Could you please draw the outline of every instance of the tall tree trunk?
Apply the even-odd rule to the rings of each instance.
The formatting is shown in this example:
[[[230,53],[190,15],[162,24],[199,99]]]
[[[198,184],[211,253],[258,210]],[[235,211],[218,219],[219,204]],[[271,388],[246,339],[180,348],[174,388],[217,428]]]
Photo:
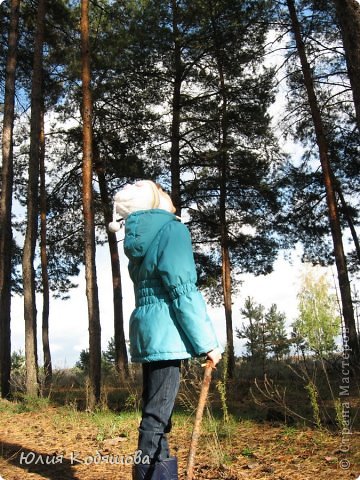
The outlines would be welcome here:
[[[224,303],[226,326],[227,347],[228,363],[228,370],[227,374],[229,378],[233,378],[233,374],[235,366],[234,344],[233,335],[232,308],[232,292],[231,269],[228,241],[228,234],[226,221],[223,217],[223,213],[226,212],[222,201],[220,205],[221,237],[222,269],[222,280]]]
[[[111,262],[113,293],[114,321],[115,366],[118,373],[122,382],[129,376],[128,359],[124,331],[124,325],[122,288],[120,268],[120,262],[116,234],[107,229],[107,233]],[[96,147],[94,147],[96,172],[98,177],[100,193],[103,207],[105,223],[107,226],[112,220],[112,211],[108,194],[103,162],[101,161]]]
[[[216,60],[219,77],[219,91],[222,101],[220,117],[219,154],[220,199],[219,200],[220,222],[220,231],[222,263],[222,283],[226,324],[227,346],[227,353],[228,357],[227,368],[227,377],[232,379],[235,366],[232,313],[232,290],[231,265],[229,247],[229,238],[228,225],[226,217],[227,183],[228,170],[227,166],[228,160],[227,148],[228,140],[227,95],[225,81],[225,75],[222,60],[222,53],[219,46],[216,22],[212,14],[211,20],[214,38]]]
[[[354,244],[357,257],[360,265],[360,244],[359,240],[351,214],[347,203],[342,191],[340,184],[335,179],[335,185],[336,191],[340,200],[342,211],[345,217],[349,227]]]
[[[225,151],[220,152],[220,219],[221,243],[222,267],[222,281],[224,304],[226,324],[227,349],[228,361],[228,377],[232,379],[235,366],[233,331],[232,310],[232,290],[231,265],[229,247],[229,238],[228,227],[226,218],[227,178],[227,155]],[[226,115],[224,108],[222,113]],[[223,99],[225,105],[227,100]]]
[[[44,103],[43,103],[41,115],[41,127],[40,150],[40,248],[41,266],[42,278],[43,300],[42,323],[42,337],[44,364],[45,386],[47,389],[51,385],[52,377],[52,367],[49,337],[49,286],[48,269],[47,246],[47,202],[45,172],[45,143],[44,120]]]
[[[307,91],[319,152],[326,194],[330,227],[333,241],[335,258],[342,304],[342,312],[351,350],[351,361],[353,366],[359,366],[360,353],[354,315],[350,284],[346,260],[343,245],[341,228],[335,193],[335,188],[333,182],[333,176],[330,164],[328,149],[328,144],[315,92],[310,66],[307,61],[305,46],[302,38],[300,26],[297,16],[295,5],[293,0],[287,0],[288,7],[298,52],[300,58],[304,79],[304,83]]]
[[[15,74],[17,58],[17,48],[19,13],[20,0],[11,0],[11,15],[8,39],[8,52],[6,68],[4,110],[2,144],[2,169],[0,215],[0,356],[1,396],[4,398],[9,396],[10,392],[11,352],[11,283],[12,231],[11,219],[12,209],[13,175],[13,151],[12,146],[13,138],[15,88]]]
[[[170,168],[171,172],[171,194],[172,200],[176,209],[176,214],[180,216],[181,214],[181,203],[180,180],[180,131],[181,97],[181,89],[183,70],[181,60],[181,47],[179,39],[180,34],[178,26],[178,9],[177,0],[172,0],[173,29],[174,47],[174,78],[172,104],[171,146],[171,164]]]
[[[336,7],[336,12],[340,27],[343,43],[348,73],[353,94],[357,125],[360,133],[360,5],[357,0],[333,0]]]
[[[37,396],[39,390],[38,377],[37,332],[36,288],[35,281],[34,260],[38,226],[38,197],[39,165],[41,126],[41,113],[43,100],[42,75],[44,29],[46,0],[39,0],[38,6],[32,77],[31,108],[30,155],[29,161],[27,201],[28,208],[27,215],[27,225],[23,253],[23,277],[24,299],[25,334],[26,378],[26,387],[28,395]]]
[[[88,409],[93,410],[100,400],[101,378],[101,332],[95,257],[95,233],[94,210],[92,179],[93,163],[92,138],[92,101],[90,83],[91,79],[90,62],[89,19],[89,0],[81,0],[81,46],[82,68],[82,96],[83,140],[83,204],[84,226],[85,267],[86,287],[86,292],[88,307],[89,337],[89,374],[90,388]]]

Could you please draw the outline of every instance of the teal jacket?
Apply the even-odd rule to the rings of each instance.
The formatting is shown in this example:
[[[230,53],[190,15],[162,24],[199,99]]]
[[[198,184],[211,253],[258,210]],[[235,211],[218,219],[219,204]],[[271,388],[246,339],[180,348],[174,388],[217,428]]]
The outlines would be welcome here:
[[[129,260],[129,273],[134,285],[135,301],[136,306],[131,316],[129,331],[131,361],[136,362],[145,362],[176,359],[183,359],[204,354],[219,346],[211,321],[207,315],[205,301],[196,286],[197,279],[190,235],[186,226],[179,221],[175,215],[159,209],[132,212],[125,222],[124,250]]]

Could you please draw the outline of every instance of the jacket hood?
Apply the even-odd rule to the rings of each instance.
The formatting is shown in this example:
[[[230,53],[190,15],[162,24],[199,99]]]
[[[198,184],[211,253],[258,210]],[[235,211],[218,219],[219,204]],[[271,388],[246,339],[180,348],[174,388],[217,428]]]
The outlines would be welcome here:
[[[124,250],[126,255],[131,261],[138,262],[142,260],[155,237],[159,231],[163,226],[171,221],[178,221],[177,217],[173,214],[161,209],[153,209],[149,210],[138,211],[129,215],[125,223],[125,229]]]

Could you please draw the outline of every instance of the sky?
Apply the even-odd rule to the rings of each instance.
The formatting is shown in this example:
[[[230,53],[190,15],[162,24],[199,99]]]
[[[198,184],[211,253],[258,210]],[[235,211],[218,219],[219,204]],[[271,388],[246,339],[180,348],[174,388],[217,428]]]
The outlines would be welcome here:
[[[300,280],[304,267],[300,259],[301,251],[293,251],[291,263],[281,253],[275,264],[273,273],[256,277],[250,274],[241,275],[242,284],[240,288],[240,294],[234,300],[233,310],[234,320],[234,330],[241,327],[243,321],[240,315],[240,310],[247,296],[253,297],[256,302],[261,304],[268,308],[274,303],[278,306],[278,310],[286,314],[288,329],[297,316],[297,294],[299,290]],[[52,299],[50,305],[49,331],[52,360],[55,368],[71,368],[79,358],[81,350],[88,348],[88,324],[84,269],[83,268],[77,281],[79,285],[77,289],[72,289],[69,300]],[[97,270],[101,325],[102,331],[102,350],[106,349],[109,341],[113,334],[113,318],[111,270],[107,245],[97,248]],[[23,297],[15,296],[12,303],[12,351],[24,350],[24,342]],[[122,275],[125,330],[125,337],[128,338],[128,322],[134,303],[132,284],[127,271],[127,260],[123,253],[122,241],[119,246]],[[208,306],[209,313],[220,341],[224,346],[226,341],[225,323],[223,307],[212,308]],[[41,322],[42,300],[40,295],[37,299],[38,319],[38,345],[39,365],[43,363],[41,339]],[[243,340],[238,340],[235,335],[235,349],[236,355],[242,353]],[[118,234],[118,239],[122,239],[123,231]]]
[[[240,312],[248,295],[267,309],[273,304],[277,305],[278,311],[285,313],[288,334],[291,330],[291,324],[297,319],[297,296],[300,290],[301,276],[308,267],[301,262],[301,247],[289,252],[281,252],[275,262],[273,274],[256,276],[249,274],[244,274],[235,279],[242,282],[238,296],[234,298],[233,311],[234,345],[237,356],[243,353],[245,340],[237,339],[234,329],[242,327],[243,322]],[[79,284],[78,288],[71,290],[69,300],[51,299],[49,325],[50,344],[53,366],[60,369],[73,367],[78,360],[82,350],[88,348],[88,326],[87,303],[85,288],[85,273],[82,267],[79,277],[74,279],[74,283]],[[102,349],[106,350],[114,331],[113,320],[112,285],[111,268],[107,244],[97,247],[96,259],[102,342]],[[127,269],[127,259],[124,254],[122,239],[125,231],[121,230],[117,235],[119,248],[123,290],[124,327],[126,340],[128,337],[128,322],[134,306],[133,288]],[[23,297],[14,295],[12,302],[12,351],[24,351],[24,328]],[[223,305],[216,308],[208,306],[208,310],[221,344],[224,346],[226,342],[226,332]],[[38,349],[39,365],[43,363],[41,339],[41,325],[42,299],[40,294],[37,298],[38,322]],[[302,150],[297,144],[288,143],[281,146],[289,154],[294,162],[301,157]],[[319,273],[328,273],[330,284],[334,284],[333,280],[336,276],[335,268],[322,269],[318,266]],[[356,282],[359,290],[360,282]]]
[[[273,304],[277,305],[279,311],[286,314],[288,331],[291,331],[291,323],[297,318],[297,297],[300,287],[300,279],[305,267],[301,262],[301,252],[299,248],[291,253],[291,261],[281,253],[275,263],[273,273],[256,277],[249,274],[243,275],[237,280],[242,281],[239,295],[234,299],[233,310],[233,324],[234,330],[241,327],[243,320],[240,314],[240,310],[249,295],[257,302],[268,308]],[[54,368],[71,368],[79,358],[81,350],[88,348],[88,327],[87,304],[85,289],[85,276],[83,268],[75,282],[80,286],[70,292],[70,298],[65,301],[58,299],[51,299],[49,324],[50,346]],[[102,349],[106,350],[108,342],[113,335],[113,317],[111,271],[108,249],[105,245],[97,248],[97,271],[101,326],[102,332]],[[24,351],[24,327],[23,298],[19,296],[14,296],[12,302],[12,351]],[[123,301],[125,328],[125,337],[128,338],[128,321],[134,306],[134,300],[132,286],[127,270],[127,260],[123,253],[122,242],[119,242],[123,288]],[[208,307],[209,313],[221,343],[225,346],[226,334],[223,306],[215,308]],[[270,113],[276,122],[285,100],[284,87],[280,87],[275,104],[271,108]],[[43,363],[41,339],[41,322],[42,300],[40,295],[37,299],[38,319],[38,347],[39,365]],[[295,163],[302,153],[300,146],[290,143],[281,146],[292,158]],[[244,340],[238,340],[234,334],[235,348],[235,354],[242,354]],[[279,60],[274,53],[267,61],[268,65]],[[334,272],[328,268],[330,280]],[[118,235],[119,241],[123,235],[122,230]]]
[[[300,290],[301,278],[305,270],[310,267],[301,262],[301,247],[289,252],[281,252],[275,262],[273,274],[256,276],[249,274],[244,274],[235,279],[242,282],[238,296],[233,299],[233,320],[235,353],[239,355],[243,353],[245,340],[238,339],[235,334],[235,329],[241,327],[244,321],[241,317],[240,311],[244,304],[245,299],[249,296],[267,309],[273,304],[277,305],[278,311],[285,313],[288,334],[291,330],[291,324],[297,319],[297,296]],[[87,303],[85,288],[85,273],[82,267],[79,277],[74,279],[74,283],[79,284],[78,288],[71,290],[69,300],[50,299],[49,333],[53,367],[60,369],[73,367],[78,360],[82,350],[88,348],[88,326]],[[112,287],[111,269],[108,245],[97,246],[96,259],[102,342],[102,349],[106,350],[114,331],[113,320]],[[128,337],[128,322],[134,306],[133,288],[127,269],[127,259],[123,251],[123,243],[124,229],[117,233],[119,249],[123,290],[124,327],[126,340]],[[23,297],[14,295],[12,303],[12,351],[24,350],[24,328]],[[226,332],[223,305],[216,308],[208,306],[208,310],[221,344],[226,345]],[[42,299],[40,294],[37,298],[38,322],[38,349],[39,365],[43,363],[41,339],[41,325]],[[281,147],[296,161],[301,155],[301,149],[297,144],[289,143]],[[336,276],[335,268],[322,269],[318,266],[319,273],[328,273],[330,284],[334,284],[333,280]]]
[[[250,274],[241,275],[236,281],[242,281],[239,295],[234,299],[233,310],[234,345],[236,355],[243,354],[244,341],[236,338],[235,329],[241,327],[243,322],[240,312],[247,297],[253,297],[256,303],[262,304],[267,310],[273,303],[277,305],[279,311],[286,314],[288,332],[297,316],[297,297],[300,287],[300,279],[305,267],[301,262],[301,248],[290,253],[291,261],[281,253],[275,263],[273,273],[256,277]],[[70,291],[69,300],[51,299],[50,304],[49,333],[53,366],[60,369],[73,367],[79,359],[80,352],[88,347],[88,319],[84,269],[81,269],[79,277],[73,280],[79,287]],[[102,349],[106,350],[109,341],[113,335],[114,329],[113,323],[112,282],[108,246],[97,246],[96,257],[102,343]],[[128,323],[134,304],[133,287],[127,271],[127,260],[124,254],[121,240],[124,234],[122,229],[118,234],[123,290],[123,301],[125,338],[128,339]],[[23,297],[14,295],[12,302],[12,351],[24,351],[24,328]],[[208,310],[221,344],[224,346],[226,342],[226,332],[223,305],[216,308],[208,306]],[[281,149],[290,155],[295,164],[300,158],[303,150],[300,146],[291,142],[282,142]],[[43,363],[41,339],[41,325],[42,299],[40,294],[37,298],[38,321],[38,351],[39,365]],[[284,92],[280,90],[275,103],[270,112],[275,121],[284,101]],[[330,279],[332,274],[329,270]]]

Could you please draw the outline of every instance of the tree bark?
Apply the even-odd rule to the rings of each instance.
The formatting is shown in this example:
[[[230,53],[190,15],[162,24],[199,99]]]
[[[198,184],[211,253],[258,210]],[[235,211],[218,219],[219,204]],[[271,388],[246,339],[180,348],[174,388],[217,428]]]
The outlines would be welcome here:
[[[124,331],[124,325],[122,288],[120,266],[120,262],[116,234],[107,230],[107,235],[111,262],[113,293],[114,321],[115,366],[122,382],[129,376],[128,359]],[[95,156],[96,154],[95,163],[99,184],[100,194],[103,206],[105,225],[107,226],[112,220],[112,211],[108,194],[104,166],[100,159],[96,148],[94,148]]]
[[[232,310],[232,290],[231,265],[229,247],[229,240],[228,227],[226,217],[226,202],[227,190],[226,186],[227,176],[227,170],[226,166],[227,158],[226,152],[220,152],[220,220],[221,242],[222,268],[222,281],[224,304],[226,324],[227,351],[228,359],[227,367],[228,369],[227,374],[229,378],[233,378],[233,374],[235,366],[233,331]]]
[[[14,110],[15,96],[15,75],[17,59],[17,49],[19,14],[20,0],[11,0],[11,15],[8,42],[8,53],[6,67],[4,108],[2,143],[2,169],[0,215],[0,355],[1,395],[4,399],[10,395],[11,349],[11,263],[12,251],[11,247],[13,242],[11,218],[12,210],[13,175],[13,151],[12,147],[13,139]]]
[[[228,104],[225,80],[225,75],[222,60],[222,56],[217,37],[217,28],[215,20],[212,15],[212,24],[214,39],[216,60],[219,77],[219,91],[222,101],[220,117],[219,152],[219,163],[218,167],[220,180],[219,187],[220,192],[219,205],[220,227],[220,237],[222,261],[222,283],[226,325],[227,347],[226,347],[228,359],[227,366],[227,374],[228,378],[232,379],[235,365],[232,312],[232,289],[231,268],[228,225],[226,217],[227,183],[228,169],[227,165],[228,161],[227,147],[228,141],[228,123],[227,114]]]
[[[93,411],[100,400],[101,378],[101,332],[95,257],[95,233],[94,210],[92,180],[93,162],[92,139],[92,100],[90,84],[91,79],[90,62],[89,17],[89,0],[81,0],[81,25],[82,89],[83,146],[83,199],[85,266],[86,292],[88,307],[89,337],[89,375],[90,387],[88,408]]]
[[[173,203],[176,209],[176,214],[180,216],[181,214],[181,203],[180,180],[180,129],[181,121],[180,117],[181,111],[181,88],[183,71],[181,61],[181,47],[179,39],[180,32],[178,26],[178,9],[177,0],[172,0],[173,27],[174,49],[174,78],[172,104],[171,146],[171,164],[170,168],[171,172],[171,195]]]
[[[351,362],[354,367],[359,366],[360,352],[355,321],[348,270],[343,245],[341,227],[339,218],[332,172],[329,157],[328,144],[322,119],[315,92],[310,66],[307,61],[305,46],[302,38],[300,26],[297,16],[295,5],[293,0],[287,0],[288,7],[298,52],[301,63],[304,81],[309,101],[319,152],[327,203],[330,227],[333,241],[335,259],[338,275],[339,286],[341,297],[344,322],[351,350]]]
[[[357,258],[360,265],[360,244],[359,240],[352,217],[349,210],[347,203],[342,191],[340,184],[335,180],[335,187],[341,204],[342,210],[348,224],[354,244]]]
[[[45,143],[44,120],[44,105],[41,114],[41,127],[40,150],[40,250],[41,264],[42,280],[43,300],[42,323],[42,339],[44,363],[45,386],[47,390],[50,386],[52,381],[52,365],[49,338],[49,310],[50,304],[48,269],[47,246],[47,202],[45,172]]]
[[[355,109],[357,126],[360,133],[360,4],[355,0],[333,0],[336,7],[336,12],[340,27],[350,83],[352,89]]]
[[[224,303],[226,326],[227,349],[226,349],[228,357],[228,367],[227,376],[232,379],[235,366],[234,344],[233,337],[232,305],[232,291],[230,258],[228,244],[228,235],[226,223],[222,223],[221,234],[221,241],[222,245],[221,249],[222,255],[222,280]]]
[[[34,52],[32,80],[31,105],[30,156],[29,160],[27,202],[28,206],[27,217],[27,225],[23,253],[23,277],[24,299],[25,334],[26,378],[26,385],[27,393],[32,396],[37,396],[39,392],[38,375],[37,336],[37,323],[36,292],[34,262],[38,225],[38,192],[41,125],[41,114],[43,98],[42,77],[43,51],[44,29],[45,18],[46,0],[39,0],[38,6]]]

